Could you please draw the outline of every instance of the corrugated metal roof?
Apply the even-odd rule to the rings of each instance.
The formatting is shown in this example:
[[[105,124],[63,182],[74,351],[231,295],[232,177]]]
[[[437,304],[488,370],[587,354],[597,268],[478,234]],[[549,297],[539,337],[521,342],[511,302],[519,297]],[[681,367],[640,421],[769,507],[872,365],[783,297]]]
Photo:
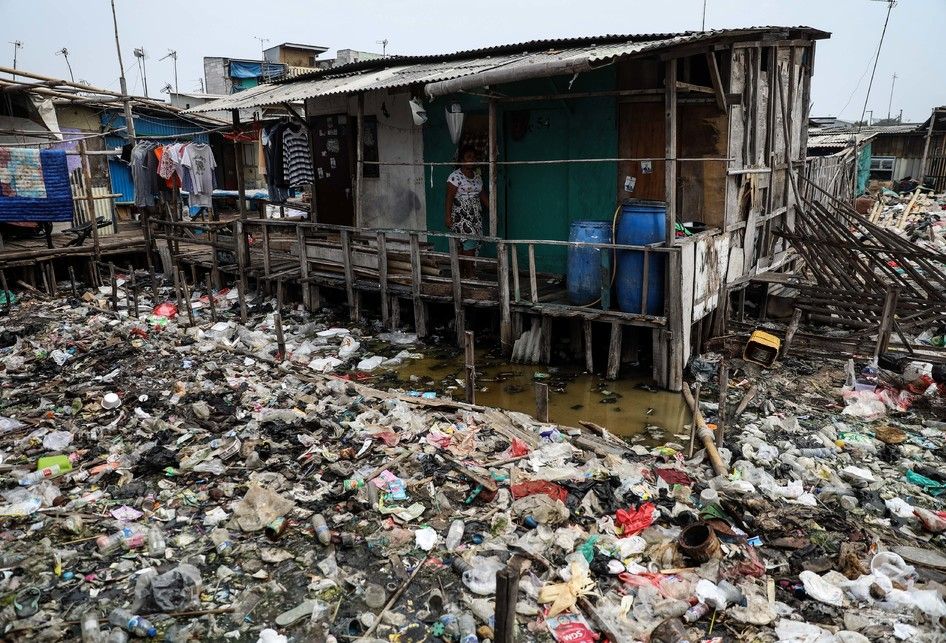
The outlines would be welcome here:
[[[828,37],[828,33],[807,27],[753,27],[749,28],[668,34],[632,35],[613,35],[557,40],[534,41],[442,55],[399,57],[362,61],[326,70],[318,70],[306,75],[252,88],[224,98],[191,108],[188,112],[200,112],[251,108],[297,101],[315,97],[405,87],[442,81],[483,73],[491,70],[536,67],[552,62],[570,61],[605,64],[621,57],[702,42],[764,34],[796,32],[815,38]]]
[[[807,143],[808,149],[842,149],[856,144],[860,145],[876,136],[876,132],[866,132],[856,133],[854,130],[844,131],[819,132],[810,128]]]

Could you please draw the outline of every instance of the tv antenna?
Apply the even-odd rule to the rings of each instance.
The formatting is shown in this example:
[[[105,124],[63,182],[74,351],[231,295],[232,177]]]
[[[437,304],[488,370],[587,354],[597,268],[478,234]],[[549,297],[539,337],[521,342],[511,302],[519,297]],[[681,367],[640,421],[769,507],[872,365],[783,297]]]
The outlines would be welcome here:
[[[386,58],[386,48],[389,42],[387,38],[375,42],[377,43],[375,44],[381,44],[382,46],[382,58]]]
[[[147,99],[148,96],[148,91],[146,75],[146,68],[145,63],[146,53],[142,46],[133,50],[134,56],[138,59],[139,69],[141,73],[143,84],[144,94]]]
[[[13,69],[16,70],[17,66],[17,60],[18,50],[23,47],[22,41],[17,40],[9,42],[14,46],[13,61]],[[16,80],[16,75],[13,73],[13,80]]]
[[[177,54],[176,50],[169,50],[168,54],[167,54],[158,60],[162,61],[170,57],[173,59],[174,69],[174,90],[176,94],[178,91],[178,84],[177,61]]]
[[[69,72],[70,78],[73,83],[75,82],[74,76],[68,56],[69,56],[68,48],[64,47],[55,53],[55,55],[62,55],[64,58]]]

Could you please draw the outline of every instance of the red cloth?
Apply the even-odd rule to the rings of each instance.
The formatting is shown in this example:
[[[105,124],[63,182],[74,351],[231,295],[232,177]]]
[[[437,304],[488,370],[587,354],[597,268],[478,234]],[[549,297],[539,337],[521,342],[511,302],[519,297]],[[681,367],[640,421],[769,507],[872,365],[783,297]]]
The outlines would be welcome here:
[[[692,480],[687,474],[679,470],[671,468],[655,468],[654,470],[657,475],[669,484],[692,485]]]
[[[653,515],[655,507],[653,503],[647,502],[636,509],[630,508],[626,510],[620,509],[616,512],[615,521],[622,529],[622,535],[625,537],[637,534],[650,526],[653,522]]]
[[[539,494],[544,494],[554,499],[558,499],[564,502],[568,494],[567,490],[558,485],[548,481],[529,481],[511,486],[511,492],[514,499]]]

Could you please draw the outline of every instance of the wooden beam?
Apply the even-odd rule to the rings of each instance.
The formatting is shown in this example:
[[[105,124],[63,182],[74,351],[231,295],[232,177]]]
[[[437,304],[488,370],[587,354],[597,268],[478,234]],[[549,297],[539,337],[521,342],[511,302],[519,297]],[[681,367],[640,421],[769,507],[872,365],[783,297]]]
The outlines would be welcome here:
[[[495,99],[490,99],[488,110],[488,128],[489,196],[489,235],[493,237],[498,236],[498,216],[497,179],[497,157],[498,153],[497,142],[497,105]]]
[[[416,334],[421,338],[427,336],[426,317],[426,305],[421,296],[422,292],[421,285],[422,275],[418,233],[415,232],[410,234],[410,252],[411,274],[411,282]]]
[[[717,104],[720,110],[725,113],[727,110],[727,102],[717,60],[714,52],[708,51],[706,55],[713,91],[714,89]]]
[[[376,233],[378,257],[378,267],[380,291],[381,302],[382,324],[384,328],[390,328],[390,309],[388,294],[388,268],[386,244],[386,236],[384,230],[380,230]]]
[[[894,325],[897,306],[899,295],[899,287],[895,285],[890,285],[887,289],[880,323],[874,355],[875,360],[888,348],[890,336]]]
[[[296,226],[296,234],[299,257],[300,276],[303,281],[302,287],[303,305],[306,310],[311,310],[311,303],[309,285],[307,280],[309,275],[309,267],[305,236],[305,229],[301,226]],[[269,272],[269,268],[268,261],[264,263],[267,276]],[[269,226],[264,226],[264,232]],[[268,251],[265,258],[268,259]]]
[[[676,83],[677,69],[677,59],[671,59],[665,62],[665,155],[667,160],[665,166],[665,198],[667,205],[666,217],[665,246],[672,246],[675,238],[676,207],[677,167],[677,87]]]
[[[702,93],[711,94],[716,93],[713,87],[703,86],[681,81],[676,81],[676,89],[684,91]]]
[[[243,143],[238,140],[234,140],[235,159],[237,179],[238,202],[240,219],[246,221],[246,214],[245,201],[246,199],[245,186],[243,148]],[[238,108],[232,111],[232,123],[235,130],[239,130],[240,126],[240,118]]]
[[[532,304],[538,303],[537,275],[536,271],[535,252],[534,244],[529,243],[527,247],[528,251],[529,280],[530,282],[530,297]]]
[[[582,324],[584,343],[585,369],[590,374],[594,374],[593,353],[592,324],[591,319],[583,319]]]
[[[357,95],[357,101],[356,124],[357,130],[356,153],[356,179],[355,202],[355,217],[354,226],[357,227],[363,225],[363,183],[364,158],[364,93],[360,91]]]
[[[92,231],[93,243],[93,254],[96,262],[100,261],[101,255],[97,221],[94,206],[94,197],[92,189],[92,175],[87,151],[86,140],[80,140],[78,144],[80,153],[82,175],[85,191],[85,195],[88,213]]]
[[[356,295],[354,287],[354,275],[351,257],[351,231],[346,229],[340,231],[341,246],[347,302],[350,313],[350,319],[353,321],[358,321],[360,313],[358,305],[358,298]]]
[[[507,356],[511,353],[513,342],[512,333],[509,286],[509,270],[507,250],[505,242],[500,241],[496,243],[498,280],[500,311],[500,338],[503,355]]]
[[[611,380],[617,379],[620,370],[622,346],[623,325],[618,322],[611,322],[611,334],[610,338],[608,363],[606,377]]]
[[[458,238],[449,236],[448,241],[449,247],[454,310],[454,321],[458,345],[463,346],[465,334],[465,319],[462,295],[462,279],[460,268],[458,246]]]

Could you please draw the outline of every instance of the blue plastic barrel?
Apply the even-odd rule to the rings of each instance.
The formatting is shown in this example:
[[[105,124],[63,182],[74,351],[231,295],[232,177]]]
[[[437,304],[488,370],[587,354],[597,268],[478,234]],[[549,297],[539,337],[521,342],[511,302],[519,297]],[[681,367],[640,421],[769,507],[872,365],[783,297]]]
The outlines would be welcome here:
[[[610,280],[610,274],[605,274],[606,268],[602,268],[602,254],[610,251],[594,248],[569,246],[568,250],[567,263],[567,287],[569,302],[574,305],[589,305],[600,298],[602,284]],[[611,221],[579,220],[571,223],[569,241],[592,243],[611,243],[612,233],[612,225]]]
[[[633,200],[623,206],[616,229],[616,244],[645,245],[664,241],[666,226],[666,204],[662,202]],[[641,314],[642,308],[644,265],[644,251],[617,251],[615,284],[618,307],[623,312]],[[665,254],[648,253],[647,301],[645,315],[663,315],[664,295]]]

